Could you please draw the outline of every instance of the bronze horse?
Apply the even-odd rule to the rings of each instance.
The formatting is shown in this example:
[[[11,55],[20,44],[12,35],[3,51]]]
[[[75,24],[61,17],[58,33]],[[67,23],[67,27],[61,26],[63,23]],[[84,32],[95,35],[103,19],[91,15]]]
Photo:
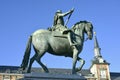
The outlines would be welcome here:
[[[34,61],[36,60],[41,66],[45,72],[49,72],[48,68],[44,65],[41,61],[42,56],[47,52],[54,55],[61,56],[69,57],[73,58],[72,74],[74,74],[78,71],[80,71],[85,63],[85,61],[77,55],[80,55],[78,54],[82,51],[84,40],[85,42],[84,37],[85,37],[84,33],[86,33],[88,37],[88,39],[92,40],[93,34],[93,27],[91,23],[86,21],[81,21],[74,24],[74,25],[71,30],[72,30],[72,37],[77,44],[78,45],[72,46],[70,46],[70,45],[67,38],[65,36],[61,37],[58,36],[58,37],[54,35],[60,35],[61,33],[57,31],[42,30],[42,29],[35,31],[30,37],[27,44],[23,60],[21,65],[21,69],[22,67],[24,71],[27,66],[29,61],[29,58],[31,49],[31,45],[32,43],[35,53],[35,54],[30,60],[30,61],[27,72],[31,72],[31,68]],[[81,63],[80,67],[76,68],[76,65],[77,61],[80,61]]]

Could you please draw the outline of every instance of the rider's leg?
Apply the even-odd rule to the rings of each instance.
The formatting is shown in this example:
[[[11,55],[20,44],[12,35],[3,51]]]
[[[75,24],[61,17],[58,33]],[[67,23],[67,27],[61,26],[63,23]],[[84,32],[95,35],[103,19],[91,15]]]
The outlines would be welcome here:
[[[72,44],[71,33],[69,31],[67,35],[68,39],[68,40],[70,44],[71,47],[73,43]]]
[[[68,32],[67,37],[70,44],[70,46],[74,46],[77,45],[73,43],[73,38],[72,40],[71,34],[72,33]]]

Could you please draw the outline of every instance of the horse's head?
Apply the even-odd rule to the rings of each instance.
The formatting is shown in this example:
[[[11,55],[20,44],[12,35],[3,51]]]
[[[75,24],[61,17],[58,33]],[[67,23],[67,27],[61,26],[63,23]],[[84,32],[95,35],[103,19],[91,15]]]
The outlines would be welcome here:
[[[93,25],[89,22],[85,21],[82,21],[78,22],[74,25],[72,29],[74,30],[74,33],[76,29],[77,31],[80,30],[78,31],[84,33],[85,32],[87,34],[88,38],[86,38],[91,40],[93,36]],[[81,36],[82,36],[82,35],[81,34]]]
[[[85,27],[86,28],[84,28],[87,35],[88,35],[88,39],[90,39],[91,40],[93,36],[93,26],[90,22],[84,21],[85,25],[84,23]]]

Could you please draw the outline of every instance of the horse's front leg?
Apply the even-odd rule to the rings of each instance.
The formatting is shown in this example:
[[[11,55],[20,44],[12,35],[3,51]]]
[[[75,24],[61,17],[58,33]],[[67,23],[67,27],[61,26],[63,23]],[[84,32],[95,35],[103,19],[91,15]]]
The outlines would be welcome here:
[[[82,68],[85,63],[85,60],[81,59],[83,58],[78,57],[77,59],[80,63],[80,67],[76,68],[76,72],[81,71]]]
[[[73,63],[72,70],[72,74],[75,74],[76,72],[76,66],[78,55],[78,51],[75,47],[73,50]]]

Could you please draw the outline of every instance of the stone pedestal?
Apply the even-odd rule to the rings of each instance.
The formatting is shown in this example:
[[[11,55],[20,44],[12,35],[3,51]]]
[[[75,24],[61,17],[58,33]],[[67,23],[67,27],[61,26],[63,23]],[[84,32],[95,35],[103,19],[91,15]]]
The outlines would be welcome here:
[[[25,74],[23,79],[19,79],[22,80],[88,80],[82,76],[81,76],[78,74],[73,74],[75,75],[71,74],[57,74],[53,73],[55,74],[51,73],[32,73],[28,74]]]

